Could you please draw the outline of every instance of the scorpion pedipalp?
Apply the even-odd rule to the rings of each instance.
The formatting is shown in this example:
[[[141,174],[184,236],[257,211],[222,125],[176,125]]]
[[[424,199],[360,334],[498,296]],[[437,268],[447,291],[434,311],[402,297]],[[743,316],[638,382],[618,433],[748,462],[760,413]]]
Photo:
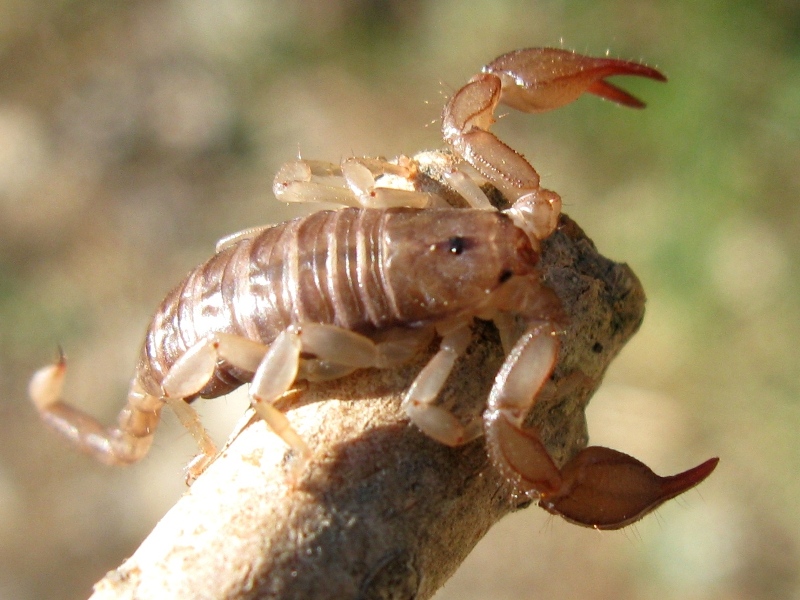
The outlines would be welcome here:
[[[581,451],[561,468],[562,485],[554,494],[540,494],[539,506],[574,523],[600,529],[618,529],[637,521],[669,500],[693,488],[709,476],[717,466],[719,458],[712,458],[689,470],[670,476],[659,476],[646,465],[634,457],[606,447],[590,446]]]
[[[615,59],[588,57],[567,50],[551,48],[530,48],[515,51],[502,55],[484,67],[482,72],[492,74],[502,79],[502,91],[501,102],[522,112],[535,113],[559,108],[577,99],[584,93],[590,93],[632,108],[643,108],[645,104],[627,92],[605,81],[607,77],[621,75],[641,76],[659,81],[666,81],[666,77],[656,69],[640,63]]]
[[[495,295],[496,307],[501,316],[506,311],[528,318],[529,326],[516,341],[496,379],[484,415],[484,429],[492,462],[518,489],[539,499],[540,506],[577,524],[606,530],[627,526],[670,499],[697,485],[715,469],[718,459],[711,459],[687,472],[661,478],[640,461],[621,452],[601,447],[587,447],[559,469],[539,438],[538,431],[524,428],[524,419],[536,403],[537,396],[555,368],[559,345],[554,325],[559,319],[559,308],[537,282],[520,283],[519,277],[509,291]],[[592,58],[556,48],[532,48],[512,52],[495,59],[453,95],[443,112],[443,136],[455,154],[477,170],[513,203],[505,212],[528,235],[534,248],[556,229],[562,201],[557,193],[541,187],[539,175],[525,158],[489,132],[499,102],[524,112],[535,113],[561,107],[588,92],[632,108],[642,108],[644,103],[604,79],[616,75],[636,75],[664,82],[666,78],[656,69],[637,63],[605,58]],[[506,349],[513,338],[510,319],[495,319]]]
[[[523,421],[535,403],[540,388],[550,376],[557,356],[558,344],[553,331],[547,327],[533,326],[521,337],[510,353],[495,382],[484,417],[484,427],[490,456],[496,466],[520,491],[537,498],[540,507],[573,523],[598,529],[617,529],[635,522],[667,501],[687,491],[701,482],[715,469],[719,459],[713,458],[687,471],[667,477],[658,476],[646,465],[634,457],[606,447],[594,446],[584,448],[559,469],[542,443],[536,430],[524,427]]]
[[[533,236],[541,240],[554,230],[555,217],[560,211],[560,197],[554,192],[540,188],[538,173],[523,156],[497,138],[489,129],[495,120],[493,114],[498,104],[502,103],[523,112],[534,113],[558,108],[575,100],[584,93],[591,93],[629,107],[642,108],[645,104],[628,93],[605,81],[607,77],[618,75],[635,75],[662,81],[667,80],[658,70],[639,63],[607,58],[593,58],[565,50],[550,48],[530,48],[507,53],[494,60],[453,95],[443,111],[443,136],[457,154],[500,189],[509,200],[516,201],[526,196],[531,206],[538,206],[546,212],[536,220],[554,224],[548,227],[539,227]],[[555,202],[555,211],[549,208]]]

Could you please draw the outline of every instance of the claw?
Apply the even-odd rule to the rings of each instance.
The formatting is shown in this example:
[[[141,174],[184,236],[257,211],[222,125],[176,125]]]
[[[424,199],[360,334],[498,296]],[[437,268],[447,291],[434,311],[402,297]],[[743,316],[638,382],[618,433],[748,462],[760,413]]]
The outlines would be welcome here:
[[[542,498],[550,494],[556,494],[562,486],[561,474],[535,431],[524,430],[514,424],[503,411],[499,410],[486,414],[484,417],[487,446],[492,461],[507,479],[512,482],[518,490],[529,494],[538,495]]]
[[[563,479],[561,490],[554,495],[541,494],[539,505],[553,514],[559,515],[573,523],[603,530],[622,528],[638,520],[664,503],[697,485],[709,476],[717,466],[719,459],[714,457],[687,471],[671,476],[661,477],[640,461],[624,453],[604,447],[587,447],[564,466],[561,473]]]
[[[524,427],[525,417],[535,405],[539,392],[552,373],[558,351],[558,344],[551,325],[537,325],[535,321],[511,349],[489,395],[488,407],[483,416],[487,447],[492,463],[517,490],[539,500],[540,507],[573,523],[597,529],[617,529],[635,522],[664,503],[697,485],[713,473],[719,458],[713,458],[685,472],[662,478],[640,461],[622,452],[599,446],[585,448],[559,469],[543,444],[537,430]]]
[[[521,111],[532,113],[555,109],[575,100],[585,92],[590,93],[632,108],[643,108],[645,104],[625,91],[605,81],[606,77],[621,75],[641,76],[659,81],[666,81],[666,77],[656,69],[639,63],[614,59],[589,57],[565,50],[550,48],[531,48],[511,52],[499,57],[484,67],[483,72],[497,75],[502,81],[502,103]]]
[[[667,79],[656,69],[637,63],[613,59],[588,57],[564,50],[549,48],[534,48],[511,52],[499,57],[484,67],[482,73],[477,75],[455,93],[445,107],[442,120],[443,137],[456,154],[487,178],[511,203],[520,203],[512,217],[517,225],[526,231],[534,242],[550,235],[555,228],[561,205],[561,198],[553,192],[541,188],[539,175],[526,159],[488,131],[494,122],[494,110],[500,102],[524,112],[534,113],[554,109],[573,101],[586,92],[596,95],[629,107],[641,108],[645,105],[627,92],[605,81],[606,77],[617,75],[636,75],[662,81]]]

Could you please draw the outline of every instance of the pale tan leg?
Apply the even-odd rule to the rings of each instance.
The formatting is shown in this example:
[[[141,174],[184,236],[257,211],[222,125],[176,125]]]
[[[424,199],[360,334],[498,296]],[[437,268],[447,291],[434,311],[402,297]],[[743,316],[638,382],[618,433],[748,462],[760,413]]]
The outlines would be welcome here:
[[[200,454],[194,457],[186,467],[187,483],[190,483],[200,476],[217,456],[217,448],[210,435],[203,425],[199,415],[184,399],[165,397],[165,402],[173,411],[181,423],[195,440],[200,450]]]
[[[323,161],[295,160],[283,164],[276,174],[273,184],[273,192],[277,199],[284,202],[296,202],[333,203],[348,206],[359,206],[353,193],[347,186],[342,176],[340,167]]]
[[[208,383],[221,359],[244,370],[254,371],[267,350],[265,346],[240,337],[227,334],[218,334],[203,339],[190,348],[170,369],[162,382],[163,399],[175,413],[181,423],[189,432],[197,443],[201,453],[191,461],[187,468],[187,480],[196,479],[216,457],[217,449],[208,432],[203,426],[199,414],[184,400],[195,395]]]
[[[396,329],[387,333],[376,341],[347,329],[327,324],[305,323],[300,328],[303,351],[314,355],[317,359],[356,369],[375,367],[380,368],[389,368],[406,362],[432,339],[433,331],[430,327],[411,330]]]
[[[200,452],[187,466],[187,483],[197,478],[217,456],[216,446],[202,423],[198,414],[184,399],[195,395],[208,383],[216,368],[218,357],[216,346],[213,339],[204,339],[193,346],[177,361],[167,373],[162,382],[163,399],[170,407],[183,425],[196,441]]]
[[[216,244],[215,251],[217,254],[226,248],[235,244],[242,240],[252,238],[269,229],[276,225],[265,225],[245,229],[221,238]]]
[[[399,358],[405,360],[430,339],[431,330],[420,330],[391,332],[379,344],[364,336],[336,326],[309,323],[298,327],[290,327],[279,335],[269,347],[242,337],[226,334],[216,334],[200,341],[187,351],[173,366],[165,377],[162,386],[167,402],[175,409],[181,421],[197,440],[203,454],[192,462],[192,474],[197,475],[214,457],[216,450],[195,412],[182,399],[196,394],[207,384],[220,360],[254,374],[250,389],[251,404],[254,410],[293,450],[297,457],[292,469],[298,475],[312,454],[303,438],[297,434],[284,414],[273,404],[288,393],[300,375],[314,379],[325,379],[346,374],[360,368],[393,366]],[[301,361],[301,352],[315,356],[315,360]],[[301,369],[305,362],[316,364],[317,370]]]
[[[407,188],[399,187],[408,181],[396,176],[391,170],[396,170],[397,166],[387,162],[374,159],[368,159],[351,158],[342,162],[342,174],[348,187],[352,190],[360,206],[367,208],[387,208],[398,207],[425,208],[433,202],[433,195],[417,191],[409,184]],[[376,175],[387,174],[387,170],[389,175],[395,176],[394,186],[378,186],[376,180]]]
[[[466,427],[447,410],[433,404],[451,372],[457,358],[463,354],[472,338],[469,323],[465,323],[443,335],[439,350],[420,372],[405,395],[402,405],[412,422],[428,436],[448,446],[456,446],[464,444],[481,435],[480,424],[476,422]]]
[[[496,210],[486,195],[473,178],[459,169],[444,173],[444,179],[451,188],[464,198],[470,206],[472,208],[484,210]]]
[[[359,368],[391,368],[407,363],[421,351],[428,347],[435,334],[435,329],[431,327],[408,329],[396,329],[383,332],[374,339],[332,325],[314,324],[304,324],[302,328],[303,351],[316,357],[302,361],[298,377],[310,381],[327,381],[345,376]]]
[[[261,418],[251,404],[234,426],[226,442],[219,451],[218,455],[221,455],[239,436],[246,429],[256,421]],[[284,405],[289,399],[302,393],[307,386],[299,386],[291,389],[274,401],[275,407]]]
[[[415,191],[409,177],[409,171],[407,167],[377,159],[359,158],[344,159],[339,167],[323,161],[297,160],[284,163],[276,175],[273,185],[273,191],[277,199],[288,202],[323,202],[339,204],[352,207],[373,208],[406,207],[424,208],[435,202],[436,197],[428,193]]]
[[[250,391],[251,404],[257,413],[277,435],[287,443],[296,455],[293,471],[298,474],[310,458],[311,452],[306,443],[292,427],[285,415],[271,404],[289,390],[297,377],[300,360],[301,344],[297,329],[291,326],[279,335],[270,346],[257,369],[251,384]]]
[[[430,437],[451,446],[463,444],[480,435],[480,423],[476,422],[472,427],[466,428],[448,411],[433,404],[451,371],[456,360],[466,349],[472,336],[468,323],[459,322],[451,325],[449,330],[444,333],[439,351],[420,372],[406,394],[403,405],[411,420]],[[302,351],[315,355],[318,359],[354,369],[372,367],[387,368],[404,362],[430,341],[433,331],[429,330],[410,331],[396,330],[377,342],[354,332],[331,325],[319,324],[305,324],[299,329]]]

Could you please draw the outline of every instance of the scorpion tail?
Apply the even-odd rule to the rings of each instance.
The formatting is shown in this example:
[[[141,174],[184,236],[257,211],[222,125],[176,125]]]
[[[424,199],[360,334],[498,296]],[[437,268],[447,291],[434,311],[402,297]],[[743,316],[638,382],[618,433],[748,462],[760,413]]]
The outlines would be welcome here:
[[[127,405],[119,415],[117,427],[106,428],[90,415],[62,401],[62,392],[66,370],[66,361],[62,352],[57,363],[39,369],[33,376],[29,385],[29,395],[44,422],[75,447],[99,461],[109,465],[124,465],[139,461],[147,452],[152,442],[154,432],[160,418],[160,412],[163,402],[138,390],[136,384],[132,385]]]

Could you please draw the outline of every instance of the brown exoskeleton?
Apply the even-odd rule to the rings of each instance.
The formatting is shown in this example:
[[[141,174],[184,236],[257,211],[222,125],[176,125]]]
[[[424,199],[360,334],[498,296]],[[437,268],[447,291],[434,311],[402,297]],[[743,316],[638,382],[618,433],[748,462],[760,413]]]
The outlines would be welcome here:
[[[299,380],[327,380],[367,367],[390,368],[408,360],[438,336],[440,348],[406,392],[403,406],[413,423],[433,439],[455,447],[484,434],[492,463],[522,492],[538,499],[543,508],[578,524],[604,529],[623,527],[704,480],[718,464],[716,458],[678,475],[660,478],[639,460],[604,447],[586,447],[559,470],[534,431],[522,425],[553,369],[559,352],[559,300],[542,282],[537,266],[540,242],[554,231],[562,205],[559,195],[541,187],[536,169],[489,131],[498,102],[529,113],[557,108],[588,92],[628,106],[641,108],[641,102],[604,80],[611,75],[634,75],[664,81],[659,71],[641,64],[605,58],[592,58],[557,49],[527,49],[500,56],[454,94],[443,111],[443,137],[458,157],[504,194],[513,205],[505,211],[495,211],[473,176],[461,169],[448,174],[448,181],[472,209],[446,208],[441,198],[402,185],[415,166],[408,158],[394,163],[370,159],[348,159],[338,166],[314,161],[293,161],[280,168],[273,189],[280,200],[337,202],[349,206],[272,226],[245,231],[219,242],[217,254],[189,274],[162,302],[149,328],[119,425],[108,429],[61,400],[65,361],[38,370],[31,381],[30,394],[45,421],[82,450],[109,464],[127,464],[141,459],[147,452],[164,404],[170,405],[199,442],[202,453],[192,468],[198,473],[217,452],[188,403],[198,397],[217,397],[248,381],[253,409],[296,452],[295,469],[301,469],[311,452],[274,403]],[[491,391],[481,423],[463,424],[435,401],[454,364],[470,342],[474,318],[494,320],[508,354]],[[528,325],[519,336],[513,321],[521,317]]]

